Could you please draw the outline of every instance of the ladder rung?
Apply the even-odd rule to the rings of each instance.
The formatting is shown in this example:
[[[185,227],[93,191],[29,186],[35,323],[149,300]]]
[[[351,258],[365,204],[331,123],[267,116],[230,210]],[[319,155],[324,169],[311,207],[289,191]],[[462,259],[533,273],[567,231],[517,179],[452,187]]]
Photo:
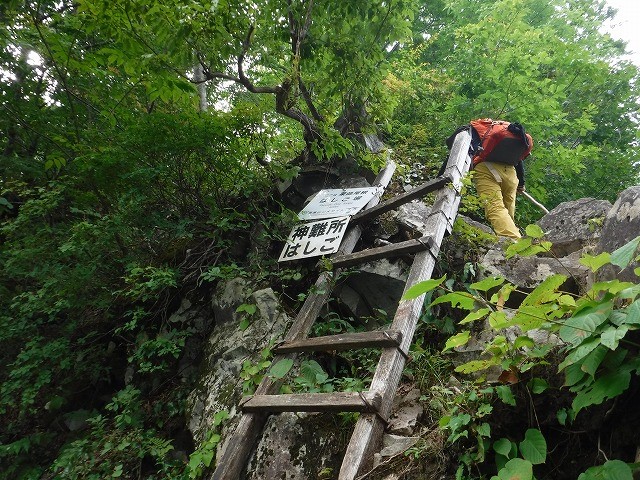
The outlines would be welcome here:
[[[395,209],[402,205],[407,203],[415,199],[421,198],[430,193],[440,189],[453,181],[450,175],[443,176],[439,176],[420,185],[405,193],[392,198],[369,209],[361,211],[352,217],[349,222],[350,226],[354,225],[378,216],[384,213]]]
[[[402,333],[398,331],[388,330],[374,331],[341,334],[311,338],[283,343],[274,348],[274,353],[279,354],[298,352],[329,351],[341,351],[358,348],[395,347],[399,345],[402,339]]]
[[[377,411],[381,403],[381,395],[365,392],[308,393],[273,395],[255,395],[243,398],[240,405],[244,412],[257,412],[261,411],[282,412],[315,412],[328,411],[343,412],[350,411],[372,413]]]
[[[402,242],[369,249],[341,256],[332,257],[331,261],[333,268],[342,268],[379,259],[402,255],[404,254],[415,253],[426,250],[431,250],[433,243],[433,238],[429,236],[425,236],[419,239],[414,239]]]

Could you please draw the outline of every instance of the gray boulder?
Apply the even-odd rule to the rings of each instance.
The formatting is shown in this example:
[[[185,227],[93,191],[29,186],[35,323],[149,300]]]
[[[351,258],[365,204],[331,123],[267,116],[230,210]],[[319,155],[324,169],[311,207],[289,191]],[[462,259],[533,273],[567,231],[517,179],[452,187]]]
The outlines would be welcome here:
[[[381,317],[379,310],[384,311],[389,319],[393,318],[406,283],[407,275],[404,265],[400,262],[393,263],[386,259],[375,261],[358,266],[358,270],[348,276],[344,283],[335,291],[339,300],[350,312],[353,317],[357,319]]]
[[[479,230],[479,231],[490,235],[494,235],[493,231],[490,227],[486,225],[476,221],[462,214],[458,214],[455,222],[461,222],[472,228]]]
[[[396,220],[402,229],[413,234],[426,235],[429,233],[426,228],[426,222],[430,214],[431,208],[421,201],[417,200],[401,205],[397,210]]]
[[[640,186],[633,186],[621,192],[612,208],[608,212],[597,247],[596,252],[612,252],[640,235]],[[620,280],[638,282],[639,278],[634,274],[633,269],[638,267],[638,263],[634,263],[620,273],[618,267],[606,266],[597,272],[600,279],[620,278]]]
[[[250,459],[246,479],[251,480],[273,479],[302,480],[321,478],[335,478],[335,475],[321,476],[326,472],[338,473],[346,444],[335,424],[336,418],[335,414],[291,413],[282,413],[277,415],[271,415],[268,420],[254,453]]]
[[[197,308],[187,299],[183,299],[179,308],[169,317],[168,322],[173,325],[182,328],[194,328],[196,334],[187,338],[179,363],[178,370],[181,377],[186,379],[191,375],[197,373],[197,365],[203,346],[203,340],[213,324],[211,316]]]
[[[539,220],[538,224],[546,233],[546,238],[553,243],[552,251],[558,257],[563,257],[579,250],[588,245],[595,245],[600,235],[605,217],[612,206],[609,201],[590,198],[583,198],[578,200],[565,202],[560,204]]]
[[[393,412],[388,421],[387,426],[387,432],[394,435],[409,436],[413,434],[424,411],[423,405],[420,401],[421,393],[419,389],[413,389],[405,395],[401,395],[399,391],[394,400],[394,404],[392,408]]]
[[[286,206],[298,212],[310,198],[322,189],[369,187],[375,176],[369,171],[359,167],[353,159],[342,159],[333,163],[331,167],[314,164],[304,165],[300,168],[298,175],[291,180],[276,184],[282,199]]]
[[[243,280],[237,279],[221,285],[217,291],[212,302],[213,310],[217,313],[215,319],[216,325],[205,347],[204,359],[200,369],[203,373],[196,389],[188,396],[188,427],[197,443],[202,442],[211,426],[210,423],[215,413],[225,410],[233,419],[225,424],[223,435],[229,430],[233,431],[237,422],[236,407],[242,395],[242,380],[240,376],[244,360],[257,362],[263,349],[267,348],[271,339],[279,339],[288,326],[289,319],[281,310],[277,298],[271,289],[264,289],[249,294]],[[235,313],[235,308],[244,303],[256,305],[256,313],[252,316],[246,329],[241,330],[240,325],[242,313]],[[223,445],[219,452],[225,449]]]
[[[215,327],[208,340],[201,371],[203,372],[197,388],[192,391],[188,399],[188,426],[197,446],[205,440],[212,427],[212,421],[216,412],[227,411],[231,417],[223,423],[221,434],[222,440],[216,452],[217,460],[223,455],[229,438],[236,428],[241,414],[236,408],[242,396],[242,381],[240,377],[245,360],[255,363],[261,361],[260,353],[274,340],[280,339],[288,328],[289,318],[282,311],[278,300],[271,288],[251,292],[243,279],[234,279],[219,286],[212,300],[212,309],[216,312]],[[317,477],[320,471],[339,467],[345,445],[339,430],[334,427],[335,416],[284,413],[270,416],[265,429],[249,462],[244,479],[281,478],[292,480],[304,480]],[[256,311],[245,330],[240,327],[243,314],[235,311],[240,304],[254,304]]]
[[[521,257],[517,256],[507,259],[505,253],[503,243],[498,243],[495,248],[490,249],[479,262],[484,276],[502,276],[509,282],[524,289],[533,289],[551,275],[558,274],[568,276],[567,282],[562,288],[576,293],[587,291],[591,282],[590,269],[578,262],[583,251],[576,252],[563,258],[529,257]]]

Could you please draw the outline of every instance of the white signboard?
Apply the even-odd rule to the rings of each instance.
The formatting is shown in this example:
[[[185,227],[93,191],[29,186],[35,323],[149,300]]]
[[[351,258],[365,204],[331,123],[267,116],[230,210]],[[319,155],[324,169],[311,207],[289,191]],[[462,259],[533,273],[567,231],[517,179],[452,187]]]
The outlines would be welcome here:
[[[381,189],[378,187],[364,187],[360,188],[338,189],[328,189],[319,191],[316,195],[303,209],[298,215],[299,219],[306,220],[328,218],[353,215],[362,209]]]
[[[345,232],[349,219],[348,215],[337,218],[332,218],[319,221],[295,225],[289,236],[278,261],[284,261],[293,260],[335,253],[339,247]]]

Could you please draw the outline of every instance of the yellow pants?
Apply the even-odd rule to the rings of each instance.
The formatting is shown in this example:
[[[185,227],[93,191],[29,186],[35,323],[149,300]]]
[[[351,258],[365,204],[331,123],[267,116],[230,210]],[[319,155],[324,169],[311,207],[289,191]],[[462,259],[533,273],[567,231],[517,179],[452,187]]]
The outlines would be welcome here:
[[[514,222],[514,216],[518,181],[514,166],[491,162],[482,162],[474,167],[474,179],[477,191],[485,209],[485,214],[496,234],[513,238],[521,238],[521,234]]]

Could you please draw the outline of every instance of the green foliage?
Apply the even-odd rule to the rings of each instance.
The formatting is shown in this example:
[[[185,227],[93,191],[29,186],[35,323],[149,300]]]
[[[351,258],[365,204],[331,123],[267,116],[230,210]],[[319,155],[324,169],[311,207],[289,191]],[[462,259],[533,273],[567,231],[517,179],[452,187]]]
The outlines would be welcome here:
[[[243,395],[249,395],[253,393],[262,380],[263,377],[268,368],[272,365],[271,359],[272,353],[270,348],[265,348],[260,353],[260,358],[256,363],[248,359],[243,362],[241,371],[239,377],[243,380],[242,389]]]
[[[637,157],[636,129],[632,124],[637,121],[638,67],[619,60],[625,46],[599,31],[599,26],[613,15],[606,5],[591,1],[568,4],[518,0],[449,2],[424,5],[419,20],[415,23],[413,49],[399,49],[396,56],[394,75],[389,82],[402,96],[394,113],[391,141],[396,152],[408,163],[418,162],[433,173],[446,153],[444,141],[457,126],[479,117],[506,118],[523,123],[534,138],[535,145],[532,156],[525,160],[528,190],[550,208],[563,201],[593,196],[595,192],[612,202],[620,190],[638,182],[638,165],[631,160]],[[524,200],[517,208],[517,221],[525,225],[541,215]],[[476,206],[472,206],[475,215],[481,215]]]
[[[499,471],[497,476],[493,476],[491,480],[510,480],[514,479],[529,480],[533,479],[532,463],[528,461],[519,458],[515,458],[508,461],[503,468]]]
[[[189,336],[191,332],[187,330],[179,330],[173,329],[166,332],[162,332],[152,339],[141,338],[140,344],[136,346],[134,353],[127,359],[131,364],[136,366],[139,373],[168,372],[174,361],[178,359],[185,344],[185,340]]]
[[[403,295],[403,299],[408,300],[417,298],[421,295],[433,290],[439,286],[445,279],[444,276],[438,279],[430,279],[419,283],[409,288],[405,294]]]
[[[301,391],[313,393],[326,392],[330,392],[334,391],[334,385],[328,374],[324,370],[315,360],[305,360],[300,363],[299,374],[293,380],[295,387]]]
[[[431,407],[437,409],[442,415],[439,421],[439,426],[448,434],[447,443],[452,444],[463,442],[466,452],[461,459],[463,469],[471,469],[474,464],[484,462],[488,454],[492,436],[491,432],[490,417],[495,407],[495,400],[499,399],[503,403],[511,405],[513,400],[509,387],[505,386],[491,387],[493,386],[480,387],[476,384],[464,383],[456,392],[450,388],[436,385],[431,388]],[[498,441],[498,449],[503,441]]]
[[[578,480],[631,480],[633,477],[632,471],[629,465],[619,460],[609,460],[600,466],[592,467],[583,473],[579,475]]]
[[[479,320],[487,320],[495,334],[484,344],[482,359],[472,360],[455,368],[456,372],[479,374],[490,368],[499,367],[504,373],[499,377],[507,383],[518,383],[532,368],[546,365],[546,357],[551,350],[549,345],[538,346],[525,334],[534,327],[556,334],[564,343],[558,368],[565,376],[564,386],[573,396],[571,410],[563,409],[558,412],[558,421],[563,425],[573,421],[580,412],[619,396],[628,389],[633,376],[640,374],[640,360],[634,355],[636,343],[626,341],[627,334],[640,328],[640,289],[637,284],[615,280],[597,282],[583,295],[569,295],[561,290],[567,277],[555,274],[548,277],[529,293],[520,292],[525,296],[517,308],[506,308],[505,302],[516,287],[499,277],[490,277],[468,285],[468,292],[452,291],[442,279],[412,287],[418,296],[423,288],[432,291],[435,287],[444,292],[431,306],[446,302],[470,312],[459,323],[465,327]],[[443,408],[446,413],[441,419],[440,426],[449,432],[448,442],[460,442],[476,438],[475,453],[462,456],[463,471],[485,460],[487,442],[491,441],[490,430],[481,427],[484,423],[484,411],[477,407],[478,389],[467,389],[456,402]],[[533,478],[533,466],[546,462],[547,444],[539,429],[528,429],[519,445],[505,438],[492,441],[498,470],[493,479],[512,478]],[[617,267],[624,270],[634,258],[639,242],[636,238],[611,254],[584,257],[582,263],[595,270],[615,259]],[[539,251],[550,252],[550,244],[541,240],[543,232],[532,227],[526,230],[531,236],[509,245],[513,255],[521,254],[530,255],[532,246],[545,246]],[[630,469],[624,462],[618,461],[590,469],[579,478],[614,478],[616,474],[629,479]],[[492,393],[507,405],[516,406],[516,399],[508,384],[478,391],[484,394]],[[450,337],[445,343],[444,352],[466,345],[470,338],[470,330],[464,330]],[[553,389],[544,378],[531,377],[528,384],[531,394],[548,395]],[[502,331],[515,327],[521,335],[510,342]]]
[[[224,411],[219,411],[213,416],[212,429],[206,436],[206,438],[194,452],[189,457],[189,461],[187,465],[187,471],[189,479],[200,479],[204,473],[211,465],[216,453],[217,447],[222,437],[218,432],[222,424],[229,416],[228,412]]]
[[[278,379],[282,379],[288,374],[292,367],[294,363],[292,359],[281,359],[276,363],[272,365],[268,373],[272,377]]]
[[[252,304],[240,304],[236,309],[236,313],[242,314],[240,323],[239,328],[243,331],[247,329],[254,314],[256,313],[257,309],[256,305]]]
[[[528,429],[525,433],[525,438],[519,445],[521,453],[524,459],[534,465],[543,463],[546,461],[547,451],[547,445],[545,440],[540,431],[536,429]]]
[[[231,265],[217,265],[210,267],[204,272],[201,274],[200,278],[204,281],[213,281],[223,279],[230,279],[240,277],[247,276],[247,272],[236,264],[232,263]]]
[[[156,298],[161,291],[168,288],[175,288],[177,285],[175,269],[167,268],[158,268],[150,266],[146,267],[128,266],[124,281],[127,288],[121,292],[116,292],[123,294],[133,300],[147,301]]]
[[[352,323],[353,319],[345,319],[335,312],[331,312],[314,322],[313,331],[314,336],[323,336],[357,331],[356,330]]]
[[[167,455],[173,448],[171,441],[161,438],[155,430],[144,428],[142,406],[140,402],[140,391],[130,386],[117,393],[105,409],[110,412],[107,416],[97,415],[88,419],[89,431],[86,435],[63,446],[58,457],[51,466],[51,473],[57,477],[76,479],[90,479],[117,478],[140,469],[143,459],[147,458],[152,460],[157,478],[165,478],[175,476],[181,469],[181,465],[175,461],[171,461]]]
[[[54,397],[54,392],[63,393],[59,390],[51,390],[57,372],[53,371],[53,365],[57,366],[56,370],[69,373],[73,367],[73,360],[68,356],[69,344],[67,339],[59,339],[55,341],[46,341],[41,337],[37,337],[28,342],[13,363],[7,379],[0,388],[0,413],[6,413],[16,407],[21,418],[35,412],[39,407],[37,401],[41,395],[48,394],[50,399]]]

